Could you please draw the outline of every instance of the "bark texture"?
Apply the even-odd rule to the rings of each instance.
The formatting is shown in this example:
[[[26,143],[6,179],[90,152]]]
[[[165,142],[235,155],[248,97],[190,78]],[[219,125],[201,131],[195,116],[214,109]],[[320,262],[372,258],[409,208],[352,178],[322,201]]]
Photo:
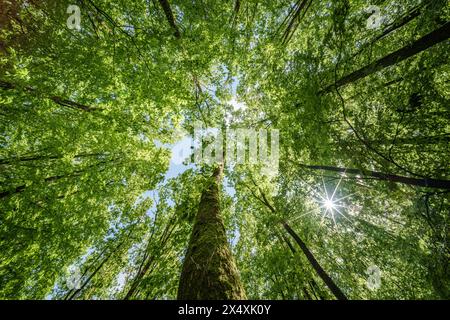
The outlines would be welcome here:
[[[187,252],[185,258],[180,279],[178,293],[178,299],[193,300],[225,300],[246,299],[246,297],[227,239],[223,220],[220,213],[219,196],[219,186],[221,181],[222,169],[220,165],[213,173],[211,181],[202,194],[198,212],[196,217]]]

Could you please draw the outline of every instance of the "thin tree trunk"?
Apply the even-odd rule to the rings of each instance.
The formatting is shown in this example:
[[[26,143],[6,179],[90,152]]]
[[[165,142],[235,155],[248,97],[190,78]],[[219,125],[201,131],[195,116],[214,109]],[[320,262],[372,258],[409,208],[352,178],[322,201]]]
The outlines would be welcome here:
[[[322,268],[304,243],[294,231],[290,227],[286,222],[282,222],[283,226],[287,232],[291,235],[300,247],[303,252],[312,266],[319,276],[321,278],[336,297],[337,299],[342,300],[347,300],[346,296],[342,292]],[[259,188],[260,193],[263,199],[259,198],[252,192],[253,196],[255,197],[268,207],[268,208],[272,213],[276,212],[275,208],[269,202],[263,191]],[[289,242],[283,235],[284,240],[288,243],[290,249],[295,256],[295,250]]]
[[[76,177],[87,171],[87,169],[95,167],[109,162],[113,162],[114,160],[113,158],[112,160],[104,161],[88,166],[82,170],[78,170],[71,173],[61,175],[53,176],[48,177],[43,179],[42,181],[47,182],[54,182],[60,180],[64,178]],[[12,189],[0,192],[0,199],[3,198],[7,197],[11,195],[23,192],[27,187],[26,185],[21,185]],[[96,172],[101,172],[101,171],[105,170],[105,167],[101,168]]]
[[[404,16],[397,20],[393,23],[385,28],[382,33],[375,37],[375,39],[371,42],[372,44],[398,29],[405,25],[420,15],[422,10],[429,4],[427,3],[423,4],[420,4],[408,12]]]
[[[282,238],[288,246],[295,258],[296,249],[295,251],[295,249],[287,237],[283,234],[281,234]]]
[[[358,55],[362,52],[369,46],[371,46],[376,42],[381,39],[405,25],[409,22],[413,20],[414,18],[418,17],[423,9],[423,8],[427,6],[427,4],[423,5],[423,4],[417,6],[411,10],[405,15],[386,27],[382,32],[382,33],[373,38],[368,45],[368,46],[365,46],[352,55],[352,59],[353,58]]]
[[[174,36],[178,39],[182,38],[181,37],[181,34],[178,27],[175,22],[175,18],[174,17],[173,12],[168,1],[166,0],[159,0],[159,2],[165,14],[169,24],[172,28],[174,31]]]
[[[167,224],[160,238],[160,246],[157,247],[153,253],[149,254],[144,254],[144,258],[139,269],[135,278],[134,278],[131,286],[124,298],[124,300],[129,300],[137,291],[141,282],[146,274],[150,271],[150,274],[154,270],[155,266],[154,265],[151,269],[150,268],[154,262],[158,262],[156,258],[160,256],[159,254],[165,247],[167,242],[170,237],[176,226],[176,225],[171,226],[170,224]],[[146,249],[148,249],[151,242],[151,237],[148,244]]]
[[[314,300],[311,295],[310,295],[305,287],[302,289],[302,290],[308,301],[309,300]]]
[[[0,192],[0,198],[2,198],[15,194],[23,192],[27,187],[26,185],[20,185],[11,190],[4,191]],[[52,182],[57,181],[63,178],[70,177],[78,176],[83,172],[81,171],[77,172],[75,172],[70,174],[55,176],[48,177],[42,180],[45,182]]]
[[[235,3],[232,16],[231,17],[230,21],[232,21],[232,25],[234,26],[237,20],[241,6],[241,4],[240,0],[235,0]]]
[[[286,231],[292,236],[303,252],[311,264],[312,266],[319,276],[325,283],[338,300],[347,300],[347,298],[341,290],[334,282],[330,277],[323,269],[309,250],[306,245],[289,225],[285,222],[282,223]]]
[[[278,234],[278,231],[277,233],[278,238],[279,236],[280,241],[284,241],[288,246],[294,257],[296,256],[296,250],[291,243],[287,237],[282,233]],[[304,286],[302,289],[305,294],[308,298],[309,300],[313,300],[311,295],[309,294],[307,289]],[[308,281],[311,290],[316,300],[319,300],[316,295],[309,282]],[[311,281],[314,281],[313,277],[312,279],[311,277]]]
[[[303,165],[299,164],[300,166],[308,169],[319,170],[323,170],[351,174],[358,174],[362,176],[371,177],[381,180],[400,183],[410,185],[433,188],[446,189],[450,189],[450,180],[445,180],[426,178],[414,178],[385,173],[373,171],[350,168],[345,168],[329,166],[317,165]]]
[[[348,84],[370,75],[385,68],[400,62],[421,52],[443,41],[447,40],[450,36],[450,22],[446,22],[443,26],[413,42],[413,43],[402,48],[370,64],[343,77],[335,82],[335,83],[328,86],[319,92],[319,94],[330,92],[333,88],[337,88]]]
[[[296,30],[302,19],[304,17],[312,2],[312,0],[299,0],[292,9],[283,23],[283,25],[285,21],[288,24],[285,31],[284,32],[282,38],[282,44],[287,45],[290,40],[296,31]],[[293,16],[292,17],[288,23],[286,20],[289,16]],[[303,14],[300,18],[300,15],[303,10]]]
[[[65,155],[61,154],[57,154],[53,155],[33,155],[21,156],[10,158],[6,158],[0,159],[0,165],[4,165],[6,164],[8,165],[13,164],[19,162],[38,161],[47,160],[51,160],[60,159]],[[84,154],[78,154],[73,157],[74,159],[79,158],[85,158],[95,156],[105,156],[108,154],[104,153],[88,153]]]
[[[44,97],[51,100],[55,103],[61,106],[63,106],[71,109],[80,110],[87,112],[90,112],[96,110],[101,110],[98,108],[96,108],[78,103],[58,96],[46,96]],[[22,89],[12,83],[1,80],[0,81],[0,88],[1,88],[5,90]],[[37,93],[37,92],[35,88],[30,87],[26,87],[22,90],[36,97]]]
[[[222,300],[247,299],[227,240],[224,224],[220,213],[219,196],[219,185],[221,185],[223,165],[219,165],[214,171],[209,186],[206,187],[202,194],[190,241],[184,261],[178,289],[178,299],[197,300]]]
[[[107,251],[110,248],[106,247],[100,252],[100,253],[92,262],[88,267],[86,267],[82,275],[81,274],[81,278],[85,277],[89,271],[91,267],[95,265],[103,256]],[[73,288],[69,290],[64,297],[63,300],[68,300],[69,297],[72,296],[73,292],[78,290]]]
[[[432,145],[441,143],[445,142],[450,144],[450,134],[440,134],[442,135],[430,136],[417,137],[405,138],[397,138],[393,140],[389,139],[379,140],[367,141],[371,145],[387,146],[392,145],[398,146],[401,145]]]
[[[318,300],[326,300],[321,291],[318,287],[318,286],[315,280],[313,278],[312,280],[308,282],[310,288],[313,294],[317,301]]]
[[[118,244],[106,257],[89,276],[83,283],[81,287],[77,289],[70,295],[66,297],[66,300],[70,300],[74,299],[76,295],[80,292],[89,284],[92,279],[101,269],[106,262],[110,259],[112,255],[118,251],[123,244],[127,241],[131,234],[134,228],[134,226],[133,226],[128,233],[125,239]]]

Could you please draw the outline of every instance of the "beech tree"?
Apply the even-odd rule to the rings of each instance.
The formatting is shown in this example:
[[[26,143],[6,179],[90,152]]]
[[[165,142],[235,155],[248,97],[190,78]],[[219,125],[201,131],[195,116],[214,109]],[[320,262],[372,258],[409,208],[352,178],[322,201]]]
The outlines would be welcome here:
[[[450,201],[449,23],[450,11],[447,1],[392,0],[368,2],[361,0],[311,1],[251,0],[229,1],[201,0],[117,1],[101,0],[55,1],[17,0],[0,3],[0,299],[302,299],[306,300],[349,299],[448,299],[450,284],[448,233]],[[204,152],[218,141],[210,131],[223,132],[223,147],[228,153],[228,131],[242,129],[258,134],[257,152],[264,152],[259,132],[279,130],[278,166],[248,159],[254,150],[242,132],[245,161],[207,163],[198,160],[199,143],[195,139],[199,125],[203,128],[201,139]]]

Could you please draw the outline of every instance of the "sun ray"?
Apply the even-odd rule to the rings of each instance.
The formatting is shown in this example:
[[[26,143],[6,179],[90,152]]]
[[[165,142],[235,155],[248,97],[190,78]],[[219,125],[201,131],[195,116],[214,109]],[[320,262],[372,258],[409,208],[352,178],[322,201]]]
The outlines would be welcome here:
[[[331,216],[333,220],[335,228],[336,226],[337,228],[337,225],[334,214],[335,213],[331,212]]]
[[[341,182],[343,178],[342,175],[338,182],[334,190],[330,199],[332,200]]]
[[[329,198],[327,190],[324,179],[323,180],[323,176],[322,179],[324,190],[326,195],[326,199],[330,199]]]
[[[343,217],[349,221],[353,223],[353,221],[347,217],[348,216],[344,214],[337,209],[335,210]]]

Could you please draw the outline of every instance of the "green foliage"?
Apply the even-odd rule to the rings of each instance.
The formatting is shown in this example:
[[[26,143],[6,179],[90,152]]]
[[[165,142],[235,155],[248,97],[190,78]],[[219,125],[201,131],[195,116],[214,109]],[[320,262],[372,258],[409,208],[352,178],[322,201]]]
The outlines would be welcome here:
[[[93,0],[67,1],[18,0],[0,4],[0,299],[175,299],[181,268],[203,190],[208,186],[211,167],[183,166],[183,172],[172,178],[164,175],[171,172],[170,153],[164,146],[177,141],[177,129],[193,130],[195,120],[212,127],[273,128],[280,130],[280,168],[275,179],[263,175],[261,165],[226,166],[220,204],[227,234],[248,299],[334,299],[332,294],[279,222],[288,221],[336,284],[350,299],[449,299],[450,280],[449,219],[450,199],[448,190],[423,187],[374,177],[371,172],[423,179],[450,180],[449,39],[343,86],[335,86],[338,80],[410,44],[446,24],[450,18],[448,1],[393,0],[389,1],[314,1],[296,17],[289,13],[296,8],[281,0],[248,0],[239,2],[169,0],[179,37],[157,1]],[[331,194],[336,186],[336,198],[343,198],[334,216],[325,215],[320,196]],[[68,29],[66,9],[74,1],[81,9],[81,30]],[[377,4],[385,18],[379,29],[367,29],[368,5]],[[380,288],[371,291],[367,286],[367,267],[377,265],[382,272]],[[361,174],[313,169],[311,165],[359,169]],[[80,289],[72,288],[69,280],[72,267],[81,270]],[[244,103],[247,108],[233,111],[229,101],[234,98]],[[231,124],[224,119],[233,114]]]

